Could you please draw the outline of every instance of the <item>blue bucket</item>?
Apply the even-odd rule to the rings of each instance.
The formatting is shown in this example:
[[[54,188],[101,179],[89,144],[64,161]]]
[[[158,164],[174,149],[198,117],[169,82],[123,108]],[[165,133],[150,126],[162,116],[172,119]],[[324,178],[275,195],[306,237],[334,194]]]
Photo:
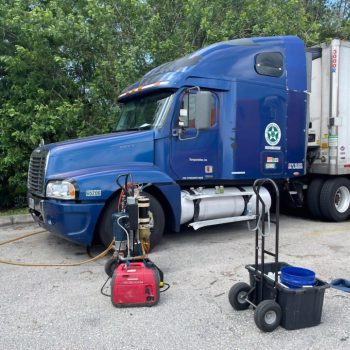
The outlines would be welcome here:
[[[280,277],[282,283],[291,288],[300,288],[304,286],[314,286],[316,282],[315,272],[311,270],[299,267],[289,266],[281,268],[281,273]]]

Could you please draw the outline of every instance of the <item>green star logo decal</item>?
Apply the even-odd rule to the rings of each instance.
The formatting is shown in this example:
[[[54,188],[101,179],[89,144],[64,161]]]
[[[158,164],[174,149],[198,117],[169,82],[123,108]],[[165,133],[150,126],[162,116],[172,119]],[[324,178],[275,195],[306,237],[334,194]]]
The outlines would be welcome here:
[[[270,123],[266,126],[265,131],[265,139],[268,144],[272,146],[274,146],[278,144],[281,138],[281,130],[279,126],[275,123]]]

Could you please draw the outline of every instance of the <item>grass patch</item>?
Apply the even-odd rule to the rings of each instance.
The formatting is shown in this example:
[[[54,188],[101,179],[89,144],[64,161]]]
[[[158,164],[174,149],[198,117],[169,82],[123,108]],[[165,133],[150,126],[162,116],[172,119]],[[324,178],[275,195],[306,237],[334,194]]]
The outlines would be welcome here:
[[[28,208],[18,208],[18,209],[0,210],[0,216],[7,216],[23,214],[28,214]]]

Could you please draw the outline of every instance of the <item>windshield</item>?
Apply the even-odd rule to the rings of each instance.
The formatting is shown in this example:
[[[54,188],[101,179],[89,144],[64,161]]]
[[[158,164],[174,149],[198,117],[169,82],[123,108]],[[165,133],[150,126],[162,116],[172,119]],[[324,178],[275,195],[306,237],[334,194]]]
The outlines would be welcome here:
[[[164,92],[150,95],[129,101],[122,105],[120,118],[116,126],[115,131],[136,130],[158,128],[163,125],[174,96],[173,92]]]

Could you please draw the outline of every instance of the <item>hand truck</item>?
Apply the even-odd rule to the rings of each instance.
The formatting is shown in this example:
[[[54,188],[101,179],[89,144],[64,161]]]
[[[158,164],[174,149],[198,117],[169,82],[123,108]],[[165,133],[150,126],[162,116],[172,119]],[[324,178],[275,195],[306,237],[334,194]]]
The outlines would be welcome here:
[[[255,263],[250,265],[245,266],[249,273],[250,277],[250,284],[242,282],[237,283],[232,286],[229,292],[229,302],[235,310],[244,310],[252,306],[254,309],[254,320],[258,328],[265,332],[270,332],[276,329],[280,325],[289,330],[307,327],[314,326],[320,323],[325,289],[330,286],[326,283],[316,278],[316,282],[315,286],[295,289],[287,287],[279,281],[279,272],[281,268],[289,264],[279,261],[279,204],[280,200],[278,187],[274,181],[267,178],[255,180],[253,186],[253,190],[256,195],[256,227],[252,230],[255,230]],[[259,193],[261,186],[268,183],[275,193],[276,206],[275,215],[275,247],[274,252],[268,251],[265,247],[265,238],[272,232],[266,232],[265,228],[266,206],[262,198]],[[274,262],[265,263],[265,254],[273,257]],[[270,228],[270,217],[268,214],[268,223]],[[260,263],[259,260],[259,251],[260,253]]]

